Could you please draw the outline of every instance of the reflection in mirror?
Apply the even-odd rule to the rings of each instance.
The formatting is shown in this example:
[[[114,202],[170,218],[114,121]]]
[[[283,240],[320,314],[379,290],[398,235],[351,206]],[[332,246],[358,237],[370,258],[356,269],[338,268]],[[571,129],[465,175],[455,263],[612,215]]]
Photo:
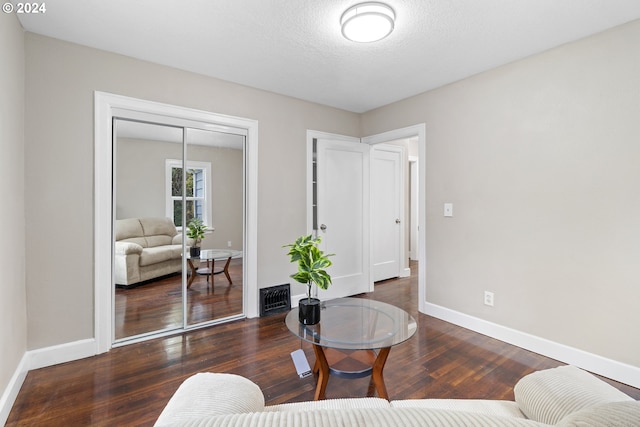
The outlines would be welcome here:
[[[114,310],[114,337],[116,341],[159,331],[181,328],[183,324],[182,281],[182,237],[173,220],[166,216],[165,185],[165,161],[166,157],[182,159],[182,129],[173,127],[114,119],[114,160],[114,277],[115,287]]]
[[[244,136],[213,131],[145,123],[114,118],[114,278],[115,286],[114,309],[114,337],[116,342],[219,320],[243,314],[244,178]],[[189,228],[185,226],[194,218],[200,218],[206,227],[205,235],[197,245],[189,237]],[[190,246],[199,246],[200,254],[191,256]],[[187,154],[186,166],[182,161],[185,150]]]
[[[190,253],[187,265],[188,272],[187,289],[187,324],[192,325],[243,314],[243,263],[244,227],[243,218],[244,136],[188,128],[184,130],[187,144],[186,179],[186,196],[185,213],[188,224],[194,217],[201,220],[206,226],[206,232],[200,244],[200,256],[194,256]]]

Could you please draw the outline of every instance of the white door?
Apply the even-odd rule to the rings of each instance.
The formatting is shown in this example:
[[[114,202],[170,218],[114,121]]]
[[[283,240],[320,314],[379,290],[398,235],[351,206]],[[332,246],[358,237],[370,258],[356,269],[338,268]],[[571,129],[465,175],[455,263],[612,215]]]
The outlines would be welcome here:
[[[370,278],[369,210],[370,208],[369,193],[370,184],[369,145],[357,142],[318,137],[316,141],[316,168],[317,212],[316,220],[319,236],[323,237],[322,249],[329,253],[335,254],[331,259],[333,264],[328,271],[332,278],[332,283],[328,290],[319,292],[319,298],[324,300],[352,295],[373,290]]]
[[[372,145],[371,163],[372,235],[372,259],[373,282],[401,276],[401,270],[404,266],[401,261],[402,247],[404,232],[404,213],[403,205],[404,195],[403,164],[404,152],[401,146],[381,144]]]

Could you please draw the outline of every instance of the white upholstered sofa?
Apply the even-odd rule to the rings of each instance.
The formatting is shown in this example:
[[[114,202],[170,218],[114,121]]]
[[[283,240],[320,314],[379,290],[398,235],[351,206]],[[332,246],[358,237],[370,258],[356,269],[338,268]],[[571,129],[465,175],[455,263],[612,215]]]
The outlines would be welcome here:
[[[159,277],[181,271],[182,267],[182,236],[177,230],[170,218],[129,218],[127,219],[116,220],[114,233],[115,237],[115,249],[114,264],[115,284],[128,286]]]
[[[519,380],[514,389],[515,401],[448,399],[426,399],[389,401],[377,398],[336,399],[313,402],[304,402],[265,406],[263,394],[258,386],[246,378],[232,374],[200,373],[185,380],[163,410],[155,426],[329,426],[333,427],[376,426],[540,426],[544,425],[595,427],[609,426],[624,427],[640,426],[640,403],[591,374],[572,366],[565,366],[532,373]]]

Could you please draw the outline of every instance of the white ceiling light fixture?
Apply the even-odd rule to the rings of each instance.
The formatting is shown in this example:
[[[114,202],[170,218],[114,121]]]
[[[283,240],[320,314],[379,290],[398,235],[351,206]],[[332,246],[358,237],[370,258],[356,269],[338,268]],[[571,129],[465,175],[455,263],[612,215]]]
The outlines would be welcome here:
[[[395,14],[393,9],[384,3],[374,2],[368,2],[355,5],[345,11],[340,20],[343,36],[351,41],[360,42],[372,42],[380,40],[388,36],[394,30]]]

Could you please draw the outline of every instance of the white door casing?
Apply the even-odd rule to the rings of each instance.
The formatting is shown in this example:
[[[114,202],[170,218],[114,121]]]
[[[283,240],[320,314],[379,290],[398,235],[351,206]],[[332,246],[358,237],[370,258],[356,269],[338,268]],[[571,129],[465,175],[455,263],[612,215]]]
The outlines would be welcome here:
[[[371,197],[372,207],[371,211],[372,273],[374,282],[401,276],[404,265],[402,257],[404,241],[404,163],[405,153],[403,147],[395,145],[383,144],[374,144],[371,149]]]
[[[409,236],[410,240],[409,249],[409,258],[412,260],[418,260],[419,258],[419,216],[419,162],[417,157],[409,157],[410,177],[410,201],[409,205],[410,209],[409,230]]]
[[[362,142],[370,145],[394,141],[401,139],[412,138],[417,138],[418,146],[418,157],[424,165],[426,157],[426,124],[422,123],[369,136],[362,138]],[[418,237],[418,258],[419,262],[418,279],[418,304],[419,311],[425,313],[427,304],[426,268],[428,268],[425,249],[426,239],[426,228],[423,226],[419,228]],[[426,196],[425,185],[420,185],[417,187],[418,197],[418,224],[424,224],[426,213],[425,206]],[[422,184],[426,183],[426,172],[424,166],[418,169],[418,181]],[[408,270],[405,275],[411,273]],[[403,254],[403,259],[407,258]]]
[[[370,178],[370,147],[354,139],[324,134],[316,139],[317,205],[317,234],[323,238],[322,247],[328,253],[336,254],[331,258],[333,263],[329,271],[332,278],[332,284],[327,291],[319,291],[319,298],[324,300],[373,291],[373,285],[370,279],[370,239],[369,234],[370,202],[369,198]]]

